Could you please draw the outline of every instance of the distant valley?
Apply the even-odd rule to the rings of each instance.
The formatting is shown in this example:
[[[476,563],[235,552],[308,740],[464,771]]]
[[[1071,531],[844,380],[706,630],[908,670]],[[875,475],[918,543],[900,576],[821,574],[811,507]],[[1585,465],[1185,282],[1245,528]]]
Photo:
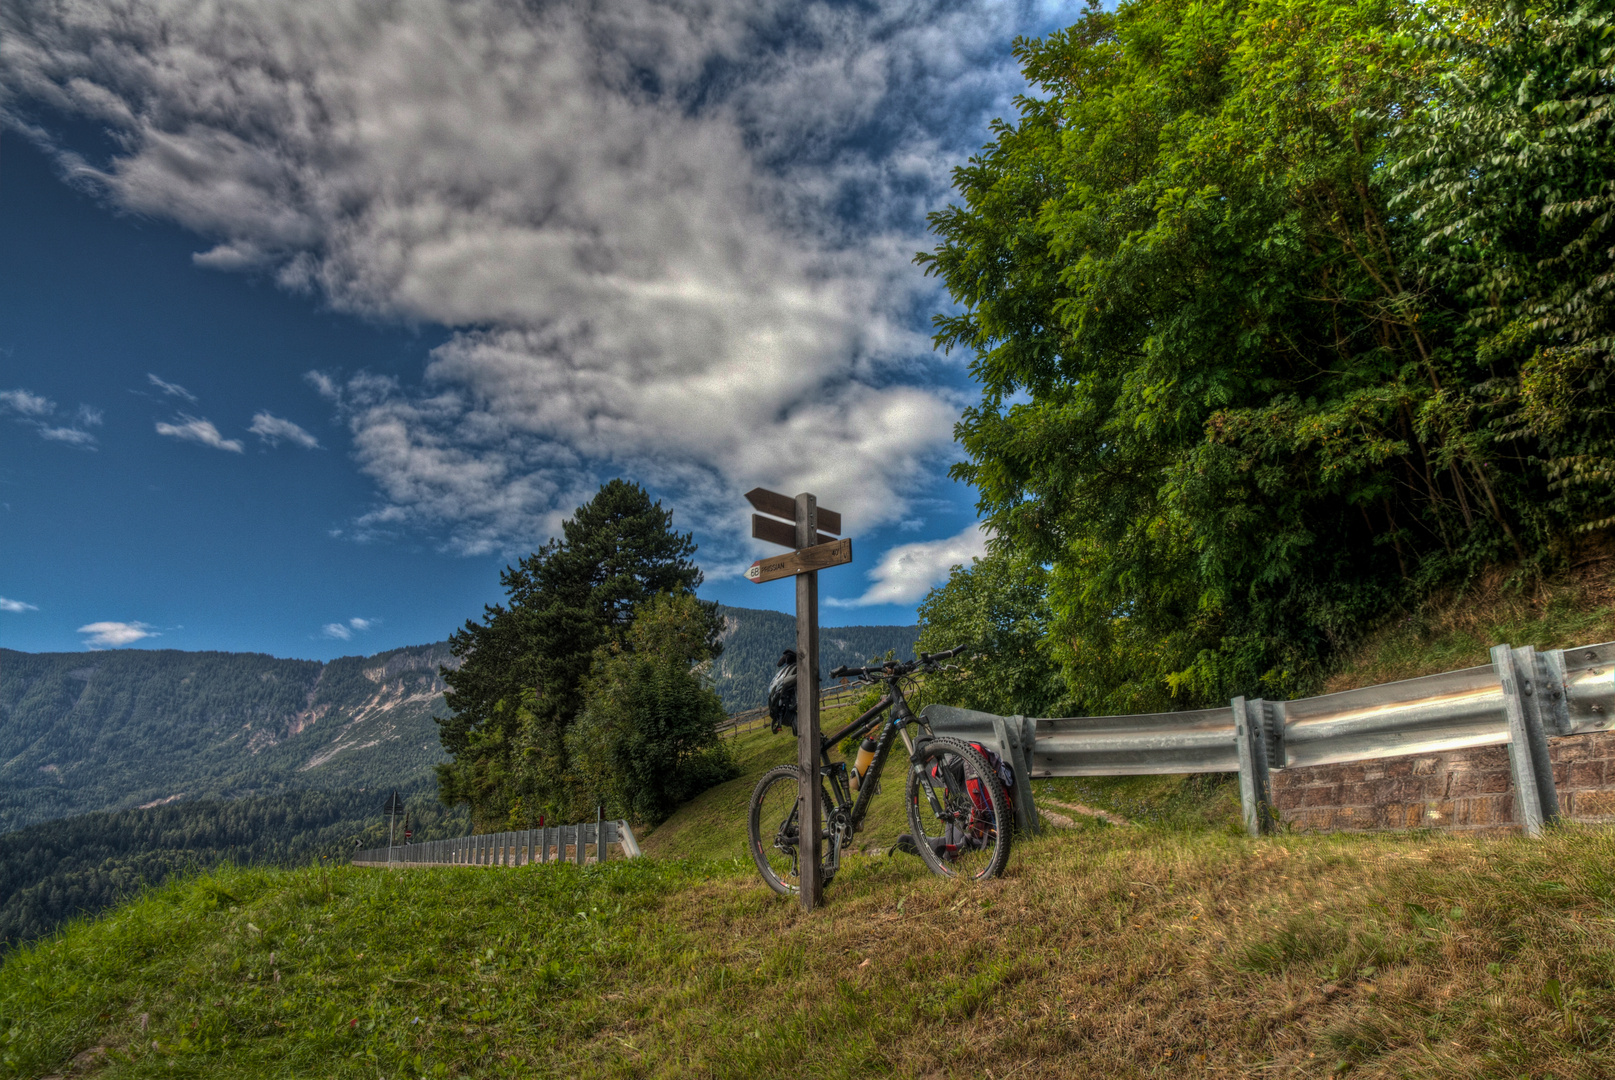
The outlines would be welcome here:
[[[0,832],[85,813],[162,806],[179,801],[270,796],[304,790],[433,789],[433,766],[444,758],[432,716],[445,714],[440,667],[455,664],[445,642],[329,661],[285,660],[261,654],[148,650],[32,654],[0,649]],[[780,652],[794,643],[794,619],[784,613],[725,607],[725,650],[714,666],[713,681],[731,712],[762,703]],[[824,670],[883,656],[888,649],[910,655],[917,627],[828,627],[821,635]]]

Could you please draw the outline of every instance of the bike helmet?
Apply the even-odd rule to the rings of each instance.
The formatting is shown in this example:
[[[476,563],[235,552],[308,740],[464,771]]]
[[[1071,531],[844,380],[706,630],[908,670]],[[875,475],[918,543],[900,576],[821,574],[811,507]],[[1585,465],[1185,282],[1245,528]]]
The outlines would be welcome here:
[[[777,664],[778,670],[770,685],[768,695],[768,709],[772,724],[772,732],[777,734],[783,726],[788,726],[794,736],[797,731],[797,655],[794,649],[786,649]]]

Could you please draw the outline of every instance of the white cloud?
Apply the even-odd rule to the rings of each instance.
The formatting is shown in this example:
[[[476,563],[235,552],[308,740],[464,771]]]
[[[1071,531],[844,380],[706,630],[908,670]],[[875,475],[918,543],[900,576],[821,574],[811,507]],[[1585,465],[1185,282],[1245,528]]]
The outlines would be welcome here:
[[[889,549],[866,575],[873,583],[861,597],[849,600],[826,599],[828,606],[854,607],[878,604],[912,604],[921,599],[931,588],[947,579],[952,567],[969,564],[971,560],[985,555],[988,533],[984,526],[975,523],[954,537],[899,545]]]
[[[369,620],[357,617],[352,617],[345,622],[334,622],[326,624],[322,627],[322,633],[327,637],[346,641],[351,640],[355,632],[367,631],[373,627],[378,620]]]
[[[35,605],[12,599],[0,597],[0,611],[11,613],[20,613],[39,610]]]
[[[158,434],[175,438],[185,441],[191,441],[222,450],[243,454],[245,448],[240,440],[225,439],[212,422],[205,419],[193,417],[182,413],[179,418],[181,422],[176,425],[159,421],[154,427]]]
[[[93,435],[81,429],[66,427],[54,427],[46,425],[39,425],[40,437],[47,440],[64,442],[70,445],[85,447],[91,446],[97,441]]]
[[[24,416],[36,417],[49,415],[55,411],[56,405],[45,397],[33,394],[23,389],[0,391],[0,402],[13,411]]]
[[[182,386],[165,381],[154,373],[148,373],[148,379],[151,384],[163,391],[166,395],[180,397],[193,404],[197,402],[198,397]]]
[[[259,436],[261,440],[275,446],[283,439],[305,449],[319,448],[320,445],[316,437],[292,421],[274,416],[266,411],[261,411],[254,415],[249,431]]]
[[[88,624],[77,629],[78,633],[88,635],[85,641],[86,646],[92,649],[115,648],[124,646],[149,637],[161,635],[152,627],[142,622],[122,622],[105,621]]]
[[[83,427],[99,425],[103,419],[101,411],[90,406],[81,404],[75,414],[77,426],[65,426],[52,423],[52,419],[58,411],[56,402],[23,389],[0,391],[0,406],[16,415],[16,421],[34,427],[44,439],[93,450],[97,439]]]
[[[455,327],[417,383],[350,374],[310,376],[351,429],[356,458],[380,496],[351,536],[423,526],[466,553],[537,543],[605,476],[625,472],[674,497],[683,521],[742,534],[739,492],[755,484],[808,491],[867,526],[906,517],[908,495],[945,454],[962,400],[940,387],[927,341],[912,313],[937,295],[909,261],[927,241],[922,215],[948,197],[949,169],[986,138],[985,118],[1006,113],[1022,84],[1007,43],[1043,27],[1036,5],[973,0],[933,5],[897,0],[850,5],[794,0],[518,4],[499,0],[411,0],[381,7],[363,0],[163,0],[100,6],[17,0],[0,12],[0,117],[50,142],[29,111],[40,105],[111,130],[121,150],[101,166],[60,149],[62,166],[123,209],[177,222],[208,239],[198,265],[266,273],[287,290],[319,292],[336,310]],[[162,391],[195,398],[152,374]]]

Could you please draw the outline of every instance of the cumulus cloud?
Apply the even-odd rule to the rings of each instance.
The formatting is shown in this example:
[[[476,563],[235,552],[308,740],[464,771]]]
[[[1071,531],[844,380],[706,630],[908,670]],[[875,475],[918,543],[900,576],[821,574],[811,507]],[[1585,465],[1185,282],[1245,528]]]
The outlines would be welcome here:
[[[271,446],[277,446],[282,439],[305,449],[314,449],[320,446],[317,438],[294,422],[287,419],[276,417],[265,410],[254,415],[249,431]]]
[[[35,605],[4,597],[0,597],[0,612],[19,613],[39,610]]]
[[[161,390],[165,395],[179,397],[190,403],[197,403],[198,397],[182,386],[166,381],[153,373],[147,373],[150,384]]]
[[[81,404],[65,425],[55,421],[60,410],[54,401],[23,389],[0,391],[0,412],[9,412],[19,422],[35,428],[44,439],[93,450],[97,440],[85,427],[101,425],[103,418],[101,410]]]
[[[56,146],[62,167],[124,209],[175,221],[208,239],[198,265],[265,274],[288,290],[316,293],[337,310],[455,327],[417,381],[329,371],[312,377],[352,432],[355,456],[380,496],[350,535],[424,526],[468,553],[541,540],[604,475],[626,472],[673,496],[684,520],[742,528],[737,492],[755,484],[811,491],[866,526],[904,517],[907,494],[945,452],[962,401],[944,389],[914,314],[935,296],[909,260],[926,242],[923,215],[946,198],[949,168],[986,138],[985,119],[1006,112],[1021,83],[1007,44],[1045,17],[1034,4],[884,0],[854,6],[798,0],[629,0],[616,4],[419,0],[379,7],[364,0],[226,0],[72,5],[20,0],[0,11],[0,114],[52,146],[36,107],[88,119],[114,134],[121,151],[98,163]]]
[[[104,621],[88,624],[79,628],[77,632],[86,636],[85,645],[92,649],[101,649],[122,647],[146,638],[160,635],[153,627],[142,622],[122,622]]]
[[[244,446],[240,440],[224,438],[211,421],[181,413],[179,417],[179,423],[156,422],[155,429],[158,434],[186,441],[190,441],[222,450],[238,453],[244,453]]]
[[[946,580],[953,566],[967,565],[975,558],[985,556],[988,534],[984,525],[972,525],[953,537],[901,545],[889,549],[866,575],[873,583],[862,596],[849,600],[826,599],[828,606],[853,607],[880,604],[913,604],[923,597],[931,588]]]

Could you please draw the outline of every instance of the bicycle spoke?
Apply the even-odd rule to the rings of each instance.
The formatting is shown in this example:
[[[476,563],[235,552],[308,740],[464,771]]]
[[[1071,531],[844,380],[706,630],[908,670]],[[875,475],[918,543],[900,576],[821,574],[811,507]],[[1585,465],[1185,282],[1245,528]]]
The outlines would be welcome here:
[[[980,880],[1001,873],[1008,855],[1010,822],[1007,801],[1000,782],[979,755],[952,740],[936,739],[922,747],[909,788],[909,817],[916,845],[925,845],[921,858],[937,873]]]

